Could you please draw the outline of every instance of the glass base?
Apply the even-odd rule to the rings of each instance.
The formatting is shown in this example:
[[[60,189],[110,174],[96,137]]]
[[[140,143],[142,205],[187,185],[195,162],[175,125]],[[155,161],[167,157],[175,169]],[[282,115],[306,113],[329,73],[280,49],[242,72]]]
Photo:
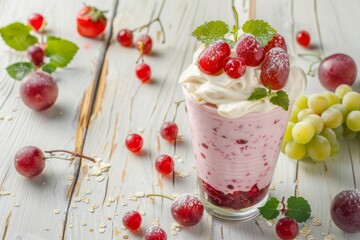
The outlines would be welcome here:
[[[268,199],[269,194],[266,194],[266,195],[263,200],[262,200],[256,204],[250,207],[239,210],[236,210],[228,208],[222,208],[212,204],[202,197],[201,198],[203,202],[206,211],[211,215],[221,220],[228,221],[238,221],[242,222],[247,221],[253,219],[259,215],[259,211],[258,208],[264,205]]]

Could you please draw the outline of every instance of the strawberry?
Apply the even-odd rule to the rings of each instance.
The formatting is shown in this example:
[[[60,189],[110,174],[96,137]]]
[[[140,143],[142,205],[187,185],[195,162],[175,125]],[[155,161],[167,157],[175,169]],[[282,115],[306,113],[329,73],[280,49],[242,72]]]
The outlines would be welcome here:
[[[99,35],[105,30],[107,22],[107,18],[103,15],[108,11],[103,11],[98,9],[92,6],[88,6],[84,5],[86,6],[78,13],[77,20],[77,30],[79,34],[85,37],[93,38]]]

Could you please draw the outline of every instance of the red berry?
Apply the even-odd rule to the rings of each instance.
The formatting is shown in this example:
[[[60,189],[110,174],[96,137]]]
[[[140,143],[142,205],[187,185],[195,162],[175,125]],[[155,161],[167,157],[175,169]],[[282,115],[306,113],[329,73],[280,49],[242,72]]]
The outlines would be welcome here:
[[[126,137],[125,144],[128,150],[134,153],[139,152],[142,148],[143,144],[143,140],[141,136],[137,134],[130,134]]]
[[[237,57],[233,58],[229,57],[224,61],[226,62],[224,68],[225,73],[230,77],[235,79],[240,77],[244,75],[246,70],[246,66],[244,60],[241,58]]]
[[[99,35],[104,32],[107,23],[107,19],[104,14],[107,11],[100,10],[95,7],[91,6],[84,6],[80,11],[77,16],[77,30],[80,35],[86,37],[93,38]]]
[[[276,225],[276,232],[279,237],[284,240],[291,240],[295,238],[298,234],[299,229],[298,226],[297,222],[293,219],[288,217],[284,217],[279,219]]]
[[[274,36],[268,43],[265,47],[264,50],[264,55],[271,49],[277,47],[282,48],[286,53],[287,51],[286,43],[284,37],[277,33]]]
[[[264,56],[264,49],[260,42],[253,36],[251,35],[244,35],[240,40],[237,46],[236,51],[239,57],[240,57],[244,60],[246,65],[254,67],[260,65],[263,60]]]
[[[200,199],[190,194],[182,194],[172,203],[171,208],[171,212],[174,219],[177,222],[183,226],[192,226],[197,224],[201,219],[203,214],[204,208],[203,204]]]
[[[123,225],[128,229],[132,231],[137,231],[140,227],[142,222],[142,218],[138,211],[130,211],[126,213],[125,213],[122,219]]]
[[[44,29],[46,25],[46,21],[42,15],[36,13],[32,15],[31,15],[28,20],[28,24],[36,31],[38,32],[42,32]]]
[[[32,63],[36,66],[41,66],[43,64],[44,56],[44,52],[43,48],[39,46],[33,45],[28,48],[27,53],[28,57]]]
[[[120,30],[117,36],[117,41],[122,45],[126,47],[128,47],[132,45],[133,41],[133,32],[127,29],[123,29],[121,30]]]
[[[45,166],[45,161],[43,153],[39,148],[32,146],[28,146],[20,149],[16,154],[14,160],[15,167],[18,173],[26,177],[30,178],[39,175],[43,170]]]
[[[310,34],[308,32],[304,31],[299,31],[296,36],[296,41],[297,39],[298,44],[306,48],[309,46],[310,42]]]
[[[282,88],[286,85],[288,78],[290,70],[290,65],[287,53],[283,49],[279,48],[272,48],[266,55],[263,63],[261,67],[261,73],[260,77],[262,82],[264,86],[270,85],[272,89],[277,90]]]
[[[150,53],[152,48],[152,40],[150,36],[146,34],[143,34],[138,37],[136,41],[135,46],[140,52],[142,47],[142,54],[146,55]]]
[[[229,44],[223,41],[218,41],[213,43],[203,50],[200,54],[198,61],[198,65],[200,70],[205,73],[211,75],[218,75],[224,66],[224,60],[230,55],[231,51]]]
[[[165,231],[161,228],[157,226],[152,226],[147,229],[145,233],[145,240],[167,240],[167,235]]]
[[[144,82],[148,82],[146,81],[150,80],[151,74],[151,69],[149,65],[145,63],[141,63],[137,65],[136,70],[136,74],[140,81]]]
[[[158,157],[155,162],[155,166],[157,170],[160,174],[165,175],[170,174],[174,169],[174,162],[171,156],[167,155],[162,155]]]
[[[178,133],[178,128],[176,124],[176,123],[169,121],[163,123],[160,129],[160,134],[165,140],[172,141],[176,140]]]

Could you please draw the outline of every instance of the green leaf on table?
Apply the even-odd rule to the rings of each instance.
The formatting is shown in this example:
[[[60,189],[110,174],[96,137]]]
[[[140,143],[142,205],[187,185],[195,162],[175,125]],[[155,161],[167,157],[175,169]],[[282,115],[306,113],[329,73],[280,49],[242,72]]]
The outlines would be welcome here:
[[[34,36],[30,34],[30,32],[32,28],[19,22],[15,22],[15,23],[10,24],[2,28],[0,28],[0,33],[3,39],[8,46],[18,51],[24,51],[28,49],[31,46],[38,42],[38,39]]]
[[[250,101],[255,101],[263,98],[267,96],[268,96],[268,91],[264,88],[255,88],[254,90],[248,99]]]
[[[278,207],[280,203],[277,198],[272,197],[266,202],[264,206],[259,208],[260,213],[265,219],[270,220],[276,218],[280,213],[280,211],[278,209]]]
[[[218,40],[224,40],[225,38],[225,33],[226,35],[229,31],[229,27],[225,22],[221,21],[211,21],[203,24],[199,26],[192,32],[192,36],[193,36],[199,41],[207,45]]]
[[[47,35],[46,38],[47,38],[47,42],[52,41],[58,40],[62,40],[62,39],[51,35]]]
[[[49,63],[43,65],[42,67],[42,71],[46,72],[50,74],[54,72],[57,68],[57,64],[53,62],[49,62]]]
[[[28,74],[33,71],[35,71],[35,69],[32,63],[28,62],[18,62],[7,67],[6,69],[8,73],[13,79],[17,80],[21,80]]]
[[[289,197],[287,201],[287,211],[285,212],[285,216],[290,217],[294,219],[299,223],[304,222],[308,220],[311,214],[311,208],[308,202],[308,201],[301,197]]]
[[[261,46],[266,46],[268,42],[272,39],[276,32],[276,30],[268,23],[262,20],[255,20],[254,19],[246,21],[242,27],[243,32],[245,33],[249,33],[255,36],[255,38],[263,45]]]
[[[48,40],[47,45],[45,52],[46,56],[50,58],[51,62],[62,68],[67,66],[73,58],[77,52],[79,47],[75,44],[67,40],[54,37],[50,36],[47,36]]]
[[[270,97],[270,102],[275,105],[279,106],[285,110],[286,112],[288,109],[289,103],[289,99],[287,93],[285,91],[281,90],[279,91],[277,91],[275,96]]]

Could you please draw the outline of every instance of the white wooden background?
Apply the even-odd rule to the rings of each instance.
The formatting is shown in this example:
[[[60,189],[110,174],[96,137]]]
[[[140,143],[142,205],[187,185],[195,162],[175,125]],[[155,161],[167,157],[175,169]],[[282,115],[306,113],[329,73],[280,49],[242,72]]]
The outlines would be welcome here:
[[[153,201],[142,197],[142,193],[158,193],[173,194],[187,192],[196,192],[196,171],[193,167],[194,159],[192,152],[190,135],[183,103],[178,105],[174,103],[183,99],[177,80],[180,74],[192,60],[192,54],[199,44],[188,34],[198,25],[213,19],[221,19],[232,25],[234,21],[231,10],[231,1],[209,0],[167,0],[161,19],[166,30],[166,43],[162,46],[159,26],[155,24],[149,30],[154,39],[153,54],[144,60],[152,66],[153,76],[151,84],[141,85],[134,75],[135,63],[139,53],[134,49],[120,47],[115,38],[120,28],[134,28],[147,22],[159,9],[162,0],[86,0],[87,4],[110,10],[107,15],[110,20],[105,37],[93,40],[81,37],[76,32],[75,17],[82,5],[82,1],[0,0],[0,27],[15,21],[25,22],[28,16],[35,12],[43,14],[48,20],[48,29],[50,33],[76,42],[81,49],[67,69],[58,71],[53,75],[58,80],[60,93],[55,106],[43,113],[37,113],[27,109],[18,97],[19,83],[10,79],[4,67],[26,57],[11,50],[0,40],[0,120],[0,134],[0,207],[0,236],[4,239],[122,239],[128,234],[129,239],[141,239],[146,229],[153,222],[158,222],[166,230],[169,239],[277,239],[273,229],[261,217],[245,223],[228,223],[219,221],[206,214],[200,224],[194,227],[182,229],[174,236],[169,201],[158,199]],[[355,28],[360,21],[360,2],[356,0],[341,1],[329,0],[234,0],[242,21],[250,17],[265,19],[286,37],[289,50],[294,55],[306,51],[294,42],[295,32],[304,29],[309,31],[315,48],[325,56],[337,52],[350,54],[360,67],[359,31]],[[359,138],[351,141],[342,141],[340,154],[323,164],[291,161],[285,155],[280,156],[273,182],[275,188],[270,194],[279,198],[297,194],[308,199],[312,207],[312,215],[321,221],[320,227],[308,222],[314,239],[347,239],[360,239],[360,234],[350,234],[342,232],[330,221],[329,208],[331,200],[339,191],[360,187],[360,161]],[[94,155],[111,164],[109,171],[102,174],[104,178],[90,175],[91,165],[85,161],[71,164],[56,160],[49,160],[42,175],[30,181],[17,174],[13,166],[13,157],[17,150],[25,145],[35,145],[45,150],[56,149],[67,149]],[[184,162],[176,161],[176,171],[189,176],[162,177],[157,174],[153,162],[158,155],[165,153],[182,157]],[[175,145],[167,143],[158,136],[160,126],[164,120],[176,120],[184,141]],[[130,209],[137,209],[144,213],[141,231],[135,235],[122,228],[122,215]],[[124,139],[129,132],[140,132],[143,128],[144,149],[140,155],[132,155],[124,148]],[[309,77],[306,94],[324,91],[316,78]],[[298,64],[306,70],[311,60],[298,58]],[[360,83],[359,78],[354,86],[359,91]]]

